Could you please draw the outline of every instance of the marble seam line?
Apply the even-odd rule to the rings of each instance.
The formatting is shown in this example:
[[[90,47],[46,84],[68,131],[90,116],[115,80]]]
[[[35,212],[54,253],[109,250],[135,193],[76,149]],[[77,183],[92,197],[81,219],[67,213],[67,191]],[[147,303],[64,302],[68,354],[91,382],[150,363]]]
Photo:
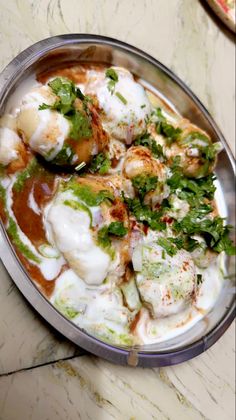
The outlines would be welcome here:
[[[18,369],[1,374],[0,372],[0,380],[2,377],[6,377],[12,375],[16,373],[24,372],[30,370],[31,370],[42,367],[55,364],[61,361],[66,361],[85,356],[89,355],[88,354],[87,352],[82,353],[84,354],[73,355],[75,356],[70,356],[63,358],[56,359],[51,361],[35,365],[27,367],[20,369]]]

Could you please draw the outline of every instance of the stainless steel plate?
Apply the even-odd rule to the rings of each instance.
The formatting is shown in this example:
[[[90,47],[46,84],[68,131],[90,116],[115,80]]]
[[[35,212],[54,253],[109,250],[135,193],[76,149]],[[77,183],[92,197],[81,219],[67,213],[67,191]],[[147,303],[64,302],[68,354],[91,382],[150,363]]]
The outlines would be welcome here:
[[[213,140],[220,140],[224,147],[217,168],[217,175],[223,189],[228,210],[228,222],[235,225],[235,199],[233,158],[229,148],[222,134],[208,112],[192,92],[168,69],[159,62],[143,52],[129,45],[110,38],[92,35],[74,34],[54,37],[38,42],[21,53],[7,66],[0,76],[0,114],[3,114],[8,100],[15,90],[26,78],[35,73],[65,65],[70,62],[96,62],[122,66],[128,69],[164,95],[182,115],[209,133]],[[39,291],[36,286],[31,280],[16,255],[2,224],[0,234],[0,255],[4,264],[21,292],[32,305],[51,325],[76,344],[93,353],[115,363],[145,366],[162,366],[175,364],[191,358],[201,353],[214,344],[229,326],[234,317],[235,305],[230,281],[226,281],[220,298],[210,313],[187,332],[175,338],[162,343],[129,348],[109,345],[83,331],[57,311]],[[232,260],[228,262],[229,273],[233,272]]]

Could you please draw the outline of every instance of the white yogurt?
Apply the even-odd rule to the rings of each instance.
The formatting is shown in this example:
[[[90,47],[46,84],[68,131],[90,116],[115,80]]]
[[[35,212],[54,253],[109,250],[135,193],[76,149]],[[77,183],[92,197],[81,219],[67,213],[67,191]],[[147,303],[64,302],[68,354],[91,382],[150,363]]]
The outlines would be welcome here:
[[[151,113],[151,105],[144,89],[140,84],[136,83],[131,73],[123,68],[113,67],[118,76],[118,81],[114,87],[114,91],[109,91],[109,78],[105,76],[105,72],[89,71],[88,74],[88,83],[85,89],[85,93],[97,95],[100,107],[102,108],[105,114],[105,117],[103,121],[104,127],[110,134],[116,138],[129,143],[137,136],[143,132],[145,128],[145,118]]]

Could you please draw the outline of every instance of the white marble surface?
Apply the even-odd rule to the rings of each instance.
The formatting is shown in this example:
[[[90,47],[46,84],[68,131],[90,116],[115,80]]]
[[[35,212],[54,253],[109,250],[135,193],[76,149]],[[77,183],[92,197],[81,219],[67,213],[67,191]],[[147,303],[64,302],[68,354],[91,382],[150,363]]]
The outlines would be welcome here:
[[[159,369],[135,369],[116,366],[83,353],[52,330],[29,306],[20,294],[1,265],[0,268],[0,420],[93,419],[163,419],[184,420],[195,419],[234,420],[234,327],[232,326],[213,348],[192,361],[175,367]],[[148,52],[172,69],[186,82],[205,104],[219,125],[233,150],[235,146],[235,127],[234,123],[235,103],[235,50],[233,36],[204,8],[204,1],[194,0],[6,0],[0,0],[1,11],[0,30],[0,70],[4,67],[14,56],[31,44],[45,37],[70,32],[92,33],[110,36],[130,43]]]

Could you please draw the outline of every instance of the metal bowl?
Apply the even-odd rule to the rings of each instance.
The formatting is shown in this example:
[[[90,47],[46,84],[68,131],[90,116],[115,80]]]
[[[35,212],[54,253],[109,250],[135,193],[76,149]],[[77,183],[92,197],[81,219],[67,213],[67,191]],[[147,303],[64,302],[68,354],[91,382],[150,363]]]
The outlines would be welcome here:
[[[231,152],[222,134],[216,124],[202,104],[183,82],[168,69],[152,57],[138,49],[122,42],[109,38],[95,35],[72,34],[54,37],[38,42],[21,53],[7,66],[0,76],[0,115],[3,114],[8,100],[22,81],[34,73],[56,68],[72,62],[96,62],[122,66],[129,70],[163,95],[185,117],[209,133],[213,140],[220,140],[225,150],[221,153],[217,169],[217,175],[223,189],[228,213],[228,220],[230,224],[235,224],[234,175],[233,166],[234,162]],[[221,295],[213,309],[193,327],[185,333],[163,343],[131,347],[121,347],[111,345],[91,336],[67,319],[53,307],[49,301],[42,295],[21,264],[8,238],[3,225],[1,225],[0,234],[0,255],[4,264],[21,292],[37,311],[55,328],[73,342],[92,353],[116,363],[150,367],[172,365],[193,358],[207,349],[216,342],[229,326],[234,318],[234,301],[232,284],[229,280],[225,282]],[[232,261],[228,261],[228,272],[233,273]]]

